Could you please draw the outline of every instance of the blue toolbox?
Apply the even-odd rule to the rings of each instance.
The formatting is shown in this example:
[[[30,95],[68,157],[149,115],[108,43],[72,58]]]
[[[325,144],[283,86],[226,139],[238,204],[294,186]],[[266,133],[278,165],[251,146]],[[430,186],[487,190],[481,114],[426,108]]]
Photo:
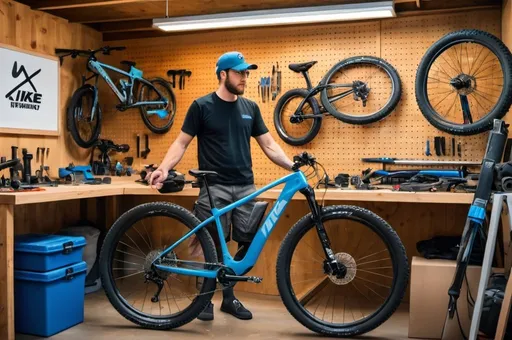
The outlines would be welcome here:
[[[15,236],[14,255],[14,269],[20,270],[42,272],[50,271],[71,264],[81,262],[86,241],[85,237],[79,236],[56,235],[34,234],[25,234]]]
[[[15,326],[16,332],[48,337],[84,321],[84,307],[85,281],[87,266],[86,261],[77,263],[65,266],[61,268],[45,272],[41,272],[17,270],[14,271],[15,315]]]

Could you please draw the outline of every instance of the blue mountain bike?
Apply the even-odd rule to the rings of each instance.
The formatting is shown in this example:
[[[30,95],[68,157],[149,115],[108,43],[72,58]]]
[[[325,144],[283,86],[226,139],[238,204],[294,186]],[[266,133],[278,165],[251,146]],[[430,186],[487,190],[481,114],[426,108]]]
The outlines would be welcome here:
[[[169,82],[162,78],[155,78],[148,80],[143,77],[143,72],[135,67],[136,63],[132,61],[121,61],[121,64],[130,68],[128,72],[98,61],[95,55],[100,52],[107,56],[112,51],[121,51],[126,47],[111,47],[107,46],[96,50],[55,49],[55,53],[59,54],[61,62],[64,57],[69,56],[76,58],[77,56],[88,57],[86,69],[93,73],[90,77],[82,76],[82,86],[74,92],[67,110],[67,126],[73,138],[78,145],[85,148],[91,147],[97,140],[100,134],[101,128],[102,113],[99,103],[98,78],[101,76],[118,98],[119,104],[115,106],[120,112],[133,108],[139,108],[144,124],[153,132],[159,134],[166,133],[172,126],[176,111],[176,99]],[[128,79],[119,79],[119,86],[115,85],[105,69],[111,70]],[[94,85],[85,83],[95,77]]]
[[[312,212],[299,219],[285,237],[278,252],[276,265],[278,290],[286,308],[300,323],[314,332],[343,337],[369,332],[384,322],[394,313],[404,295],[409,277],[408,259],[400,239],[390,225],[377,215],[360,207],[336,205],[325,207],[317,203],[314,190],[308,183],[311,174],[319,176],[318,166],[325,170],[311,155],[304,153],[294,157],[294,172],[260,189],[240,200],[226,205],[211,196],[207,180],[217,174],[210,171],[190,170],[190,174],[197,178],[209,195],[212,216],[201,222],[187,209],[170,202],[152,202],[139,205],[124,213],[112,226],[105,238],[100,255],[100,269],[103,286],[111,303],[122,316],[136,324],[153,329],[167,329],[179,327],[195,319],[210,301],[215,292],[232,286],[239,281],[260,283],[263,278],[246,275],[254,266],[267,240],[295,193],[299,192],[305,196]],[[264,220],[263,215],[266,210],[257,208],[261,202],[256,203],[248,224],[256,226],[254,239],[247,249],[239,249],[234,258],[230,254],[222,227],[221,216],[235,212],[238,207],[254,199],[262,193],[280,184],[286,184]],[[217,250],[207,226],[218,233],[220,246]],[[299,169],[304,166],[309,166],[305,172]],[[223,257],[219,262],[217,251]]]

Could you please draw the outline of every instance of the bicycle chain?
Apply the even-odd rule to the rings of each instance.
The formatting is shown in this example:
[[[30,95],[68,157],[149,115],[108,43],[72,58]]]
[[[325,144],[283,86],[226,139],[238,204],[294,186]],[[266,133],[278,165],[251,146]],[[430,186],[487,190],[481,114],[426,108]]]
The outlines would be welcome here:
[[[216,286],[221,285],[221,288],[216,289],[214,290],[196,294],[192,295],[188,295],[174,296],[179,298],[184,297],[188,298],[192,296],[198,296],[205,295],[209,294],[213,292],[214,293],[218,291],[222,291],[226,289],[231,287],[231,285],[225,286],[221,283],[215,278],[216,282]],[[178,262],[187,263],[192,263],[199,264],[202,266],[209,265],[216,266],[229,269],[230,268],[221,263],[198,262],[195,261],[177,260],[172,259],[174,260],[170,260],[174,263]],[[197,278],[201,276],[195,276]],[[177,280],[176,278],[173,279]],[[169,275],[170,276],[173,274]]]

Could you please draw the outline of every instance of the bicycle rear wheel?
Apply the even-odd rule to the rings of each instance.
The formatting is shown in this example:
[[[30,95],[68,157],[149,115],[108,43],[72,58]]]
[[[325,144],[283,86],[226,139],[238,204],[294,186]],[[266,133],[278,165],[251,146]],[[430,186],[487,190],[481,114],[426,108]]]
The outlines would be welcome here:
[[[486,32],[475,30],[461,30],[447,34],[431,46],[426,52],[419,65],[416,77],[416,96],[418,105],[425,118],[438,129],[456,135],[471,135],[483,132],[492,128],[494,119],[500,119],[506,114],[512,102],[512,55],[505,45],[496,37]]]
[[[167,105],[146,105],[140,106],[140,111],[143,122],[151,131],[158,134],[167,133],[173,124],[176,112],[176,99],[169,82],[161,78],[156,78],[149,81],[154,87],[154,88],[143,83],[141,83],[139,93],[139,101],[159,101],[163,98],[155,91],[155,87],[167,101]],[[161,110],[162,116],[157,113],[150,112],[153,110]]]
[[[321,101],[327,111],[339,120],[351,124],[369,124],[383,119],[395,109],[401,97],[401,81],[397,72],[392,65],[380,58],[369,56],[357,56],[343,60],[331,68],[322,81],[322,85],[331,85],[321,91]]]
[[[147,328],[158,329],[167,329],[179,327],[191,321],[201,313],[214,294],[216,284],[216,280],[176,274],[154,268],[151,264],[165,249],[176,242],[187,232],[199,224],[199,220],[187,210],[175,204],[164,202],[156,202],[136,206],[122,215],[112,226],[105,238],[100,255],[100,268],[101,278],[107,297],[115,309],[127,320]],[[212,269],[210,263],[215,264],[217,260],[214,244],[209,232],[203,228],[196,233],[199,251],[191,253],[188,248],[189,240],[185,241],[173,250],[161,258],[160,263],[169,266],[199,269]]]
[[[359,335],[371,331],[387,320],[399,306],[406,290],[409,274],[408,262],[405,250],[399,238],[390,225],[373,213],[360,207],[344,206],[330,206],[322,209],[322,221],[330,241],[335,258],[347,268],[346,277],[340,278],[324,273],[325,255],[311,214],[305,216],[294,225],[283,241],[278,254],[277,267],[277,283],[282,300],[289,312],[304,326],[317,333],[342,337]]]

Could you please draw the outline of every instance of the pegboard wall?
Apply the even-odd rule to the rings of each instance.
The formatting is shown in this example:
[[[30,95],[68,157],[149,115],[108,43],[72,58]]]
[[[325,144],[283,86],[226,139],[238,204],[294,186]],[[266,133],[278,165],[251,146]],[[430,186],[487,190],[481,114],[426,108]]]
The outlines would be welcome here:
[[[248,62],[257,64],[259,68],[251,72],[244,96],[256,102],[272,135],[290,157],[304,150],[314,154],[326,168],[331,178],[342,172],[354,175],[369,167],[376,168],[380,165],[360,162],[361,157],[392,157],[412,159],[424,159],[481,161],[489,133],[472,136],[454,136],[462,145],[462,157],[443,156],[437,157],[434,150],[434,136],[446,136],[447,155],[451,155],[451,135],[441,132],[428,123],[417,106],[414,91],[416,70],[421,59],[428,48],[445,34],[458,29],[469,28],[481,29],[501,37],[501,11],[497,9],[484,10],[410,17],[351,23],[296,27],[263,28],[221,32],[193,33],[157,38],[109,42],[110,46],[121,45],[128,47],[119,59],[134,60],[147,77],[165,77],[168,69],[187,69],[192,71],[190,78],[186,78],[185,89],[174,88],[177,100],[177,115],[173,126],[167,134],[157,135],[150,132],[143,124],[138,110],[115,112],[111,103],[103,101],[104,113],[103,138],[113,139],[117,143],[127,143],[132,147],[127,156],[136,156],[136,134],[141,135],[141,148],[144,148],[144,134],[149,134],[151,152],[146,159],[135,159],[134,165],[137,170],[142,164],[159,163],[178,134],[188,109],[193,100],[216,90],[218,83],[214,72],[216,60],[222,53],[233,50],[241,51]],[[340,60],[357,55],[371,55],[383,58],[393,65],[398,72],[402,83],[402,96],[396,110],[383,120],[366,126],[349,125],[331,117],[324,120],[319,133],[309,144],[297,147],[290,146],[278,137],[273,122],[273,112],[278,99],[264,103],[258,93],[258,80],[264,76],[271,76],[272,66],[278,62],[282,73],[282,90],[280,96],[292,88],[306,88],[302,76],[287,69],[290,63],[314,60],[319,62],[309,71],[313,84],[317,84],[325,73]],[[287,173],[267,159],[254,139],[251,144],[256,185],[263,185]],[[197,167],[197,144],[195,138],[176,169],[185,173],[190,169]],[[426,139],[430,139],[432,156],[425,156]]]

